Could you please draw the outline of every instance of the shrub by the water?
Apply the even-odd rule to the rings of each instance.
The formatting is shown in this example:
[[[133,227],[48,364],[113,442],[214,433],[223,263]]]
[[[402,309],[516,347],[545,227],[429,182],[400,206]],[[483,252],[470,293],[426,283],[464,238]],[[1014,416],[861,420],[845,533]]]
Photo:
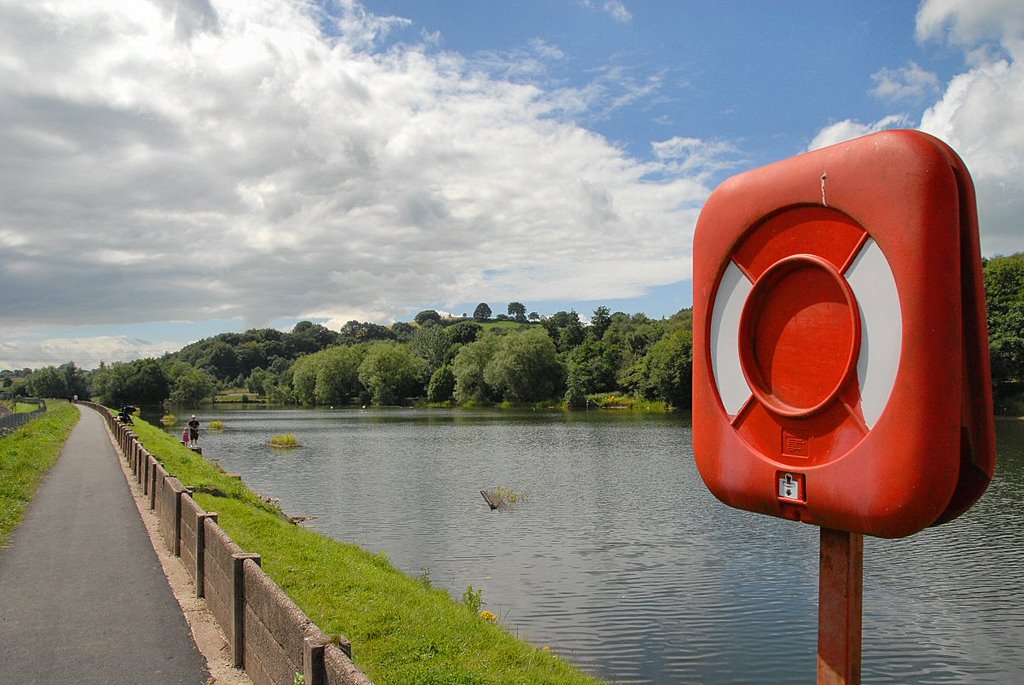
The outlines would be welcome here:
[[[274,447],[283,448],[292,448],[300,446],[295,436],[291,434],[282,435],[272,436],[269,441],[269,444]]]

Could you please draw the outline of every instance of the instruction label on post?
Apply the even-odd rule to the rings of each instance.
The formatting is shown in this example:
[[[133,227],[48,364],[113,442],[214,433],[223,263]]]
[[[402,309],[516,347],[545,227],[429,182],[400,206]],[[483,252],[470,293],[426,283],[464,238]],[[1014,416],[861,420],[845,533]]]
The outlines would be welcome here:
[[[796,477],[791,473],[787,473],[778,477],[778,498],[795,501],[803,501],[801,483],[802,477]]]

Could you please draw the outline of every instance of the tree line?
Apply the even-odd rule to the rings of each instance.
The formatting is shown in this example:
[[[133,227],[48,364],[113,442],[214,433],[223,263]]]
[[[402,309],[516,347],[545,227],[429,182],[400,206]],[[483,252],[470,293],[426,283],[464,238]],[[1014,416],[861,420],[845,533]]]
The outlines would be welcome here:
[[[597,307],[586,322],[573,310],[542,317],[518,302],[510,302],[506,314],[494,315],[489,305],[480,302],[471,316],[451,317],[426,309],[409,321],[388,326],[352,320],[336,331],[306,320],[287,332],[267,328],[215,335],[161,357],[111,364],[86,372],[70,362],[58,367],[0,372],[0,391],[10,396],[97,397],[109,405],[170,403],[191,406],[211,400],[219,390],[238,388],[270,402],[318,405],[365,404],[393,405],[413,401],[466,406],[560,404],[573,409],[611,397],[618,403],[639,400],[685,409],[690,406],[692,362],[692,310],[686,309],[661,320]],[[1024,253],[986,260],[984,267],[990,347],[997,411],[1024,415]]]

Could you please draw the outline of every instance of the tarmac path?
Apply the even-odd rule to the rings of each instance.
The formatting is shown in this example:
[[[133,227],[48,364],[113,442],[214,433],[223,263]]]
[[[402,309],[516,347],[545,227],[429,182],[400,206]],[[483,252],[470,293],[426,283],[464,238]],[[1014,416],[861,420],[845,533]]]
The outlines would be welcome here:
[[[118,456],[98,413],[78,406],[81,417],[64,446],[58,461],[44,479],[20,526],[11,533],[8,547],[0,550],[0,683],[83,684],[145,683],[149,685],[200,684],[208,682],[207,664],[197,648],[181,609],[168,584],[119,465]]]

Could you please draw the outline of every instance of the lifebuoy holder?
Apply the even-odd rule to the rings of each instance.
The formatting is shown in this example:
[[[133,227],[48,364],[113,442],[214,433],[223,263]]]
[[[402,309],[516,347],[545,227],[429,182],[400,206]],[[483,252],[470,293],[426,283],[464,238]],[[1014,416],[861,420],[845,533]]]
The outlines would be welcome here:
[[[849,531],[889,537],[902,536],[957,516],[979,498],[991,478],[995,460],[983,293],[973,189],[964,163],[941,141],[916,131],[886,131],[747,172],[723,183],[704,205],[694,239],[694,448],[699,471],[713,494],[732,506]]]

